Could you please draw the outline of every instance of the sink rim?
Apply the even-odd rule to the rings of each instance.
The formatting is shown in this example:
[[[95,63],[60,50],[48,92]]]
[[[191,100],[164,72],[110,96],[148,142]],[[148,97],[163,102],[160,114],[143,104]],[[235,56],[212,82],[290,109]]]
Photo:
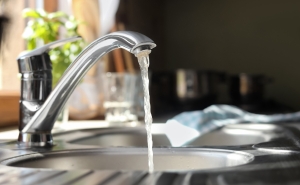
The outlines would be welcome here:
[[[243,129],[239,127],[232,127],[226,128],[228,127],[223,127],[220,129],[214,130],[208,133],[205,133],[200,136],[195,138],[188,142],[181,147],[191,146],[196,147],[202,147],[207,146],[211,147],[234,146],[247,145],[251,145],[262,142],[267,142],[274,138],[274,135],[270,133],[264,135],[265,130],[259,131],[261,130],[249,129]],[[98,147],[102,146],[105,147],[119,147],[123,145],[109,145],[89,144],[85,144],[81,142],[87,142],[94,139],[98,140],[102,137],[106,137],[108,136],[113,138],[115,135],[127,138],[128,136],[132,137],[145,135],[146,139],[146,132],[145,128],[141,127],[135,128],[122,128],[118,128],[104,129],[96,129],[91,130],[87,129],[77,130],[80,132],[88,133],[90,134],[85,136],[69,139],[66,142],[70,144]],[[225,144],[193,144],[198,139],[202,140],[212,134],[229,135],[225,137],[236,137],[240,135],[257,138],[261,141],[257,142],[248,142],[241,144],[230,144],[232,143]],[[156,129],[156,132],[153,132],[152,135],[154,137],[159,135],[164,136],[169,140],[169,139],[163,129]],[[164,146],[172,146],[171,140],[170,143],[167,145],[160,144],[155,147]],[[129,145],[124,145],[126,147],[139,147],[141,146]],[[238,125],[240,124],[235,124]]]
[[[131,150],[137,150],[141,152],[146,152],[148,149],[145,147],[109,147],[107,148],[102,148],[80,149],[76,149],[62,150],[42,152],[36,152],[23,155],[16,156],[9,158],[0,161],[0,165],[4,165],[4,166],[13,168],[22,169],[34,169],[51,170],[55,170],[59,171],[64,170],[70,171],[75,170],[96,170],[94,171],[101,170],[99,171],[108,170],[112,169],[84,169],[80,168],[76,169],[60,169],[56,168],[36,167],[25,167],[11,166],[14,164],[21,162],[25,162],[32,159],[41,160],[48,157],[59,157],[60,154],[63,157],[69,154],[71,158],[73,154],[74,155],[83,155],[84,153],[91,154],[95,154],[99,153],[100,157],[102,152],[102,154],[108,154],[111,152],[115,152],[115,154],[125,154],[120,152],[120,150],[128,150],[128,154],[138,154]],[[255,157],[253,154],[243,151],[226,149],[212,148],[178,147],[153,147],[154,156],[161,153],[166,155],[166,151],[172,150],[176,150],[175,154],[186,152],[192,152],[192,155],[197,155],[199,152],[199,157],[203,154],[210,153],[230,155],[230,154],[241,157],[241,164],[233,165],[226,166],[201,169],[181,170],[159,170],[155,172],[173,172],[182,173],[195,172],[199,171],[201,172],[205,171],[222,170],[228,170],[228,169],[246,165],[254,161]],[[126,169],[120,171],[147,171],[145,170],[139,170],[141,169],[134,170]]]

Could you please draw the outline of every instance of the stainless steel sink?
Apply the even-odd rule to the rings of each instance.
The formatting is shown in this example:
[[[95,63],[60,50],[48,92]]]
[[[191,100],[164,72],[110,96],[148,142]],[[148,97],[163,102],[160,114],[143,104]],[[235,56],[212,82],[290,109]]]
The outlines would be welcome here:
[[[265,177],[270,177],[274,171],[279,172],[288,169],[296,169],[299,165],[296,160],[298,155],[297,151],[299,147],[288,141],[300,140],[296,135],[297,131],[289,127],[279,127],[270,125],[250,124],[243,125],[231,125],[201,136],[188,144],[198,143],[202,145],[223,144],[229,145],[248,144],[242,147],[183,147],[179,148],[169,147],[154,147],[154,161],[155,173],[148,175],[147,152],[147,147],[135,147],[129,145],[146,145],[146,139],[143,127],[127,128],[123,127],[115,128],[108,128],[90,127],[90,129],[76,127],[72,130],[60,130],[55,133],[55,146],[47,148],[32,148],[12,143],[0,149],[0,184],[93,184],[126,184],[130,185],[137,184],[189,184],[207,182],[218,184],[220,179],[223,183],[232,184],[228,179],[236,180],[237,175],[242,182],[252,183],[260,181],[264,184],[272,184],[273,180],[267,181]],[[154,141],[158,144],[167,145],[164,127],[155,125],[153,129]],[[254,148],[252,144],[268,140],[272,140],[260,148]],[[91,145],[90,138],[98,138],[100,142]],[[125,147],[104,147],[118,145],[128,145]],[[88,143],[77,144],[84,140]],[[295,173],[293,180],[298,178]],[[258,177],[257,172],[263,175]],[[289,146],[286,150],[283,146]]]
[[[273,132],[276,130],[276,127],[272,127],[268,125],[258,124],[240,124],[234,125],[226,126],[220,129],[202,135],[187,143],[185,146],[229,146],[246,145],[253,144],[270,141],[271,139],[275,137]],[[115,146],[130,146],[147,147],[146,130],[142,127],[131,129],[130,128],[122,129],[118,128],[104,129],[106,130],[101,129],[85,130],[78,131],[76,137],[72,137],[72,133],[67,137],[74,138],[68,141],[70,143],[82,145],[88,145],[108,147]],[[165,133],[165,129],[164,125],[155,125],[152,133],[153,137],[153,146],[171,146],[171,143]],[[85,134],[82,136],[80,136],[80,132]]]
[[[199,137],[188,143],[187,144],[187,145],[200,146],[233,146],[254,144],[263,142],[267,142],[273,138],[271,134],[264,133],[260,131],[251,130],[239,129],[232,129],[226,128],[208,133],[207,133]]]
[[[78,144],[83,145],[90,145],[107,147],[114,146],[127,146],[146,147],[147,145],[147,141],[146,132],[142,130],[139,131],[125,132],[120,131],[119,133],[106,133],[93,136],[84,138],[80,138],[72,141],[70,143]],[[169,140],[165,134],[159,134],[157,133],[152,135],[153,142],[153,146],[171,146],[171,144]]]
[[[147,161],[147,148],[108,148],[104,149],[75,150],[43,153],[35,153],[21,156],[2,161],[3,164],[16,167],[37,168],[41,168],[65,170],[83,169],[100,170],[148,170]],[[236,151],[217,149],[183,148],[154,148],[154,163],[155,171],[178,171],[203,170],[227,167],[242,165],[251,162],[254,158],[252,154]]]

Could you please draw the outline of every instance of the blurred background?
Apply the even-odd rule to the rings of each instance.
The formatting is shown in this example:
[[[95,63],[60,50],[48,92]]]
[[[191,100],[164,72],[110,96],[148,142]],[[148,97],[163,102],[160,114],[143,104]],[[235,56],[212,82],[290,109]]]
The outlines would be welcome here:
[[[150,70],[151,78],[150,82],[152,110],[154,117],[154,121],[163,121],[171,116],[183,111],[202,109],[213,104],[228,104],[235,105],[251,112],[269,114],[296,111],[300,109],[300,87],[298,83],[300,76],[299,70],[300,66],[300,10],[300,1],[295,0],[281,1],[283,0],[245,1],[233,0],[229,1],[215,0],[211,1],[197,0],[182,1],[176,0],[154,0],[150,1],[130,0],[109,1],[115,4],[94,0],[82,1],[48,0],[1,0],[1,15],[8,19],[2,19],[4,30],[1,43],[0,72],[0,123],[8,123],[17,122],[20,85],[16,59],[19,54],[26,49],[26,41],[21,37],[29,19],[22,17],[22,12],[25,8],[38,9],[43,9],[48,12],[62,11],[84,22],[77,32],[83,36],[87,44],[93,40],[112,31],[127,30],[143,33],[153,40],[157,45],[150,55]],[[73,117],[73,119],[103,119],[103,107],[101,107],[101,88],[95,88],[86,84],[98,84],[99,74],[107,71],[116,72],[138,72],[138,67],[135,57],[128,58],[122,53],[115,52],[112,56],[108,56],[95,67],[78,90],[74,92],[79,103],[71,105],[71,112],[81,113],[81,117]],[[88,95],[84,90],[88,88],[93,89],[95,95]],[[80,102],[84,97],[95,96]],[[83,107],[77,104],[87,105]]]

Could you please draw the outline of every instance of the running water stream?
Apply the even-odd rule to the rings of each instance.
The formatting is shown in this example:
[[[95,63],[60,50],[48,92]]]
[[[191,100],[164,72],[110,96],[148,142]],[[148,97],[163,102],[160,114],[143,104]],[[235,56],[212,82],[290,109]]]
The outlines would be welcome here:
[[[145,50],[140,52],[135,56],[139,59],[138,60],[140,66],[142,79],[143,83],[144,96],[144,100],[145,120],[145,125],[147,133],[148,153],[148,159],[149,173],[151,173],[154,171],[153,156],[153,152],[152,148],[153,144],[151,131],[152,121],[151,108],[150,104],[149,85],[148,71],[149,63],[149,55],[151,51],[149,50]]]

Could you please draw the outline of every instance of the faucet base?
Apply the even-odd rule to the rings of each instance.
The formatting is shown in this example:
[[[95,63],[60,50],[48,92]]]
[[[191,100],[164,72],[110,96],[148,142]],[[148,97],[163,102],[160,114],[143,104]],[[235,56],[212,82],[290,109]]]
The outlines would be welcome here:
[[[53,146],[53,141],[52,134],[50,133],[26,133],[20,132],[18,138],[18,143],[19,145],[28,146],[38,147]]]

